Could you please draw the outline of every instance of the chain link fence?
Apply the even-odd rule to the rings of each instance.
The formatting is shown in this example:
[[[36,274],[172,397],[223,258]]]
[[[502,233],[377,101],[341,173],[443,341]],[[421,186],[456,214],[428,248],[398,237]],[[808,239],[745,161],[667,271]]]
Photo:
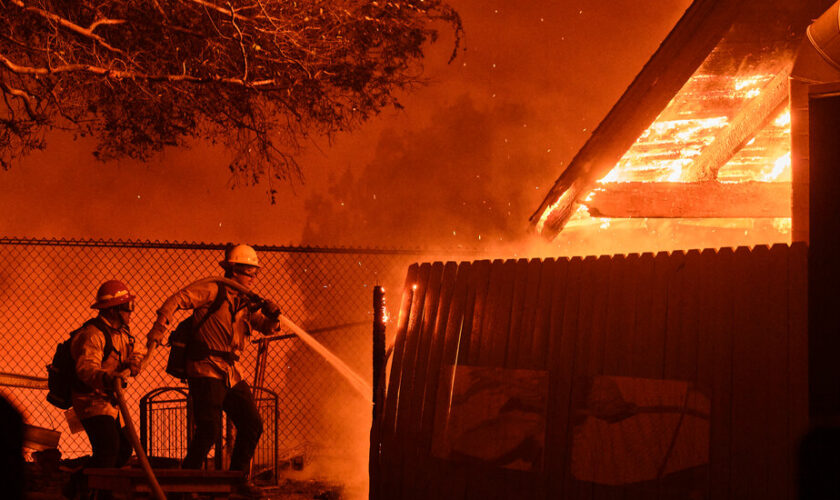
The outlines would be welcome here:
[[[142,345],[163,300],[186,284],[210,276],[219,276],[225,244],[178,244],[153,242],[34,240],[0,238],[0,332],[4,355],[0,357],[0,372],[44,377],[56,345],[96,312],[89,308],[99,284],[108,279],[122,279],[137,296],[131,331]],[[377,285],[385,285],[391,309],[397,308],[407,265],[427,256],[411,251],[257,246],[263,269],[253,288],[260,294],[277,302],[286,316],[306,330],[369,382],[371,378],[372,289]],[[357,394],[339,373],[295,336],[269,342],[263,387],[279,395],[276,443],[279,460],[303,456],[320,456],[340,459],[355,455],[366,465],[371,403]],[[0,389],[22,411],[28,424],[61,431],[60,450],[66,459],[90,453],[84,432],[71,434],[62,411],[46,403],[45,391],[6,387]],[[125,394],[138,422],[140,398],[158,388],[184,385],[164,372],[168,350],[158,349],[143,374],[131,380]],[[255,374],[257,345],[250,345],[240,362],[243,374],[251,384]],[[325,474],[344,472],[324,470]]]

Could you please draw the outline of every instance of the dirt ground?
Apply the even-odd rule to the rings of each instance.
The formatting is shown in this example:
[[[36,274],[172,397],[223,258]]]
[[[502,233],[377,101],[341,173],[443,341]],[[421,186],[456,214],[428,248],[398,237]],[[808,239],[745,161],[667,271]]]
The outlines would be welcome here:
[[[342,485],[316,480],[301,480],[280,477],[276,486],[265,486],[264,491],[269,500],[341,500],[347,498]],[[25,500],[63,500],[62,487],[69,480],[70,470],[63,465],[59,469],[42,467],[39,463],[27,462],[26,467],[26,475]],[[231,499],[240,498],[232,495]],[[123,497],[114,495],[118,499]]]

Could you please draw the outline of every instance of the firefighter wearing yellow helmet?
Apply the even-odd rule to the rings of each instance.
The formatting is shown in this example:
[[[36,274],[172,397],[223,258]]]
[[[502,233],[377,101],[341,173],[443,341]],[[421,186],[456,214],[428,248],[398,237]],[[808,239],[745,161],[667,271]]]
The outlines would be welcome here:
[[[266,334],[274,333],[278,326],[279,307],[271,301],[255,302],[254,297],[246,292],[258,277],[261,267],[256,250],[249,245],[237,245],[228,248],[220,264],[224,271],[224,277],[241,286],[234,287],[219,280],[208,278],[186,286],[167,299],[157,312],[158,318],[147,337],[147,342],[161,344],[166,332],[173,323],[175,313],[179,310],[193,310],[190,339],[186,344],[186,377],[194,407],[195,430],[182,465],[183,469],[200,469],[221,430],[221,412],[225,412],[236,428],[236,438],[230,461],[230,470],[248,472],[250,463],[263,430],[263,424],[248,384],[243,378],[237,366],[240,354],[253,330]],[[240,493],[253,498],[261,498],[261,490],[247,479],[240,486]]]

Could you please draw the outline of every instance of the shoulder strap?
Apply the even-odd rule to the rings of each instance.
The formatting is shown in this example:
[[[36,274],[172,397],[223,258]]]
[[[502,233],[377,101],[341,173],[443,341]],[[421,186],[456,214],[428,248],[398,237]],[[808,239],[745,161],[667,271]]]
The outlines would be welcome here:
[[[198,330],[209,317],[221,308],[222,304],[225,302],[226,294],[226,288],[222,283],[218,283],[218,289],[217,294],[211,303],[206,313],[201,320],[197,322],[194,326],[194,330]]]
[[[103,356],[101,362],[103,362],[107,359],[111,352],[115,350],[109,329],[109,328],[100,317],[97,316],[85,323],[85,325],[89,324],[95,327],[100,330],[103,334],[105,342],[103,350]]]

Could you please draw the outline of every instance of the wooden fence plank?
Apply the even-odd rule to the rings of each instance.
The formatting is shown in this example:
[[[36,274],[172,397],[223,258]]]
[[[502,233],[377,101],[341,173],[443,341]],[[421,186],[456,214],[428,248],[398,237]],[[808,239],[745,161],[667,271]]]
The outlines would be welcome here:
[[[475,279],[470,283],[474,291],[474,299],[471,324],[469,337],[463,336],[461,344],[466,351],[463,362],[459,360],[460,365],[476,366],[480,364],[482,354],[481,349],[486,340],[482,338],[486,335],[483,331],[484,321],[484,316],[487,310],[488,295],[491,276],[499,273],[497,261],[478,261],[473,271]],[[474,498],[476,494],[475,485],[480,483],[483,472],[481,467],[471,463],[464,463],[466,483],[464,499]]]
[[[627,373],[621,373],[620,368],[628,354],[633,333],[632,312],[635,296],[627,291],[632,288],[630,266],[638,261],[638,255],[631,259],[623,255],[616,255],[611,258],[608,273],[608,281],[601,293],[606,297],[605,318],[605,331],[600,374],[626,377]],[[602,459],[607,470],[616,470],[619,466],[619,461],[624,462],[619,455],[626,449],[624,435],[612,434],[603,437],[606,442],[602,447],[606,452]],[[594,498],[605,500],[623,500],[625,496],[624,486],[614,485],[601,485],[595,489]]]
[[[736,275],[736,262],[734,250],[730,248],[723,248],[718,251],[714,262],[713,275],[715,280],[711,287],[713,301],[708,316],[711,320],[709,331],[714,336],[711,344],[713,348],[711,367],[712,375],[710,435],[710,473],[709,482],[710,498],[716,500],[727,500],[731,498],[732,462],[732,390],[734,338],[738,334],[738,330],[732,320],[736,309],[741,306],[738,287],[733,286],[733,280]]]
[[[405,460],[407,449],[411,447],[410,432],[410,420],[415,379],[415,369],[423,319],[424,311],[427,306],[427,294],[430,278],[433,272],[433,265],[424,262],[420,267],[416,287],[413,291],[412,304],[412,312],[406,329],[405,342],[402,363],[402,371],[398,395],[394,447],[393,477],[392,490],[386,494],[390,495],[399,496],[403,490],[403,464]]]
[[[766,278],[765,287],[761,292],[763,306],[756,314],[762,319],[756,326],[761,330],[756,340],[766,346],[767,357],[761,362],[764,383],[756,389],[763,391],[764,416],[762,420],[767,427],[765,436],[770,447],[770,460],[766,481],[768,485],[767,499],[787,499],[795,479],[793,473],[795,469],[793,443],[789,440],[788,431],[789,427],[788,418],[790,410],[787,406],[790,383],[788,376],[788,294],[788,253],[789,249],[787,245],[774,245],[770,250],[765,247],[755,248],[753,253],[760,253],[767,265],[760,265],[758,271]]]
[[[586,362],[586,371],[578,373],[590,382],[596,376],[604,374],[604,363],[607,338],[608,293],[613,265],[616,259],[622,260],[621,256],[612,257],[603,255],[597,258],[593,263],[591,288],[592,300],[592,314],[588,331],[578,331],[587,336],[589,340],[588,358]],[[596,483],[584,482],[585,490],[591,490],[590,497],[594,500],[608,500],[616,488]],[[615,459],[604,436],[598,436],[598,444],[597,449],[600,455],[596,463],[595,472],[597,473],[603,463]],[[581,398],[573,396],[576,402],[581,402]],[[585,404],[580,409],[586,408]]]
[[[559,336],[562,332],[563,323],[553,323],[555,315],[552,311],[556,308],[560,308],[558,317],[562,322],[562,304],[555,304],[555,290],[559,291],[561,298],[566,288],[565,278],[568,267],[568,259],[558,259],[557,261],[547,260],[543,262],[539,278],[539,289],[537,293],[537,302],[534,314],[533,333],[527,359],[538,363],[534,366],[539,368],[547,367],[550,362],[550,345],[555,335]]]
[[[534,360],[528,359],[534,335],[534,318],[537,307],[537,301],[540,285],[540,275],[539,271],[542,266],[553,270],[553,259],[542,262],[536,259],[531,260],[519,259],[515,265],[515,273],[507,342],[507,350],[504,367],[508,369],[545,369],[544,367],[538,368]],[[505,474],[505,483],[500,490],[502,499],[516,498],[527,499],[544,498],[542,479],[543,458],[542,456],[531,471],[508,470]],[[538,437],[543,440],[542,444],[544,453],[545,438],[544,434]],[[541,353],[543,365],[546,353]]]
[[[398,392],[402,370],[402,362],[405,344],[405,335],[412,309],[413,301],[411,289],[416,282],[419,268],[419,264],[412,264],[408,269],[397,322],[392,354],[385,408],[383,419],[383,441],[393,437],[395,427]]]
[[[514,291],[516,280],[517,262],[513,260],[507,260],[496,265],[500,268],[498,283],[494,285],[491,279],[491,288],[497,288],[495,299],[491,304],[485,317],[485,330],[488,334],[488,349],[485,360],[487,365],[501,368],[505,366],[506,352],[508,348],[509,333],[511,321]]]
[[[759,334],[755,326],[754,316],[759,312],[760,303],[755,290],[758,283],[765,281],[755,272],[754,257],[747,247],[738,247],[735,253],[736,266],[732,284],[736,291],[739,304],[734,310],[733,319],[735,330],[733,342],[732,475],[732,498],[739,499],[764,498],[766,491],[764,472],[768,459],[763,453],[766,444],[762,441],[764,437],[761,427],[761,393],[755,389],[764,382],[760,376],[762,369],[759,363],[763,357],[763,347],[756,341]]]
[[[704,249],[699,256],[699,264],[700,272],[696,280],[698,318],[697,319],[697,370],[696,387],[698,392],[708,398],[709,404],[709,440],[702,444],[706,446],[705,452],[711,458],[711,444],[715,430],[713,426],[713,416],[716,410],[715,403],[715,390],[716,350],[720,341],[715,321],[719,321],[715,316],[720,313],[715,308],[719,268],[717,254],[714,249]],[[711,465],[709,461],[705,466],[700,476],[699,493],[702,498],[710,498],[711,490]]]
[[[556,331],[551,330],[552,314],[552,292],[556,289],[560,290],[565,288],[565,279],[566,261],[562,260],[562,265],[553,259],[547,259],[541,262],[534,260],[530,261],[526,270],[527,280],[526,301],[524,305],[522,335],[515,368],[537,370],[549,370],[549,339],[555,335],[558,339],[562,333],[558,322]],[[550,446],[549,437],[549,429],[552,425],[549,408],[551,394],[549,385],[545,410],[546,426],[543,438],[543,454],[536,470],[529,474],[523,474],[518,482],[513,484],[512,488],[518,488],[519,492],[507,489],[507,498],[531,498],[540,499],[547,498],[547,475],[551,473],[548,468],[547,461]],[[551,380],[549,371],[549,384]]]
[[[477,365],[503,369],[511,314],[511,304],[515,282],[516,260],[494,260],[491,265],[490,277],[482,322],[480,348]],[[504,498],[506,484],[513,481],[515,471],[477,462],[470,470],[467,498],[490,500]]]
[[[629,345],[623,358],[626,368],[619,374],[634,377],[642,377],[649,376],[647,367],[651,364],[648,359],[650,353],[645,348],[651,348],[652,329],[658,324],[652,317],[654,302],[653,292],[656,273],[656,257],[651,253],[644,253],[637,259],[630,279],[633,283],[632,290],[634,290],[632,302],[633,317],[627,320],[634,322],[628,328],[632,328],[632,341]],[[624,496],[625,500],[636,500],[647,499],[649,494],[649,487],[644,484],[631,484],[623,487]],[[637,420],[637,433],[641,432],[640,424]]]
[[[788,375],[790,382],[788,398],[788,407],[790,412],[788,436],[791,442],[797,445],[807,432],[809,419],[808,396],[808,288],[807,278],[808,268],[807,262],[808,248],[804,242],[796,242],[791,245],[788,256],[788,319],[788,344]],[[795,498],[797,493],[796,487],[794,483],[788,493],[788,498]],[[798,450],[793,451],[795,457]]]
[[[587,377],[592,375],[591,359],[597,347],[594,341],[597,337],[592,333],[595,313],[597,289],[596,285],[598,261],[597,257],[589,256],[582,261],[582,279],[579,285],[580,299],[577,312],[578,316],[575,335],[577,340],[576,344],[574,370],[571,375],[572,387],[569,399],[570,405],[568,445],[571,453],[569,464],[572,468],[564,486],[564,490],[567,496],[573,498],[593,498],[592,484],[581,481],[575,476],[573,471],[575,446],[574,436],[575,426],[582,422],[580,411],[585,405],[586,387]]]
[[[546,452],[545,472],[546,476],[546,489],[549,498],[570,498],[564,494],[570,469],[569,461],[571,457],[570,444],[571,433],[570,402],[576,350],[577,312],[580,297],[579,293],[582,276],[582,261],[579,257],[569,260],[563,259],[556,261],[556,276],[551,297],[549,332],[548,360],[549,374],[549,393],[547,417]]]
[[[667,324],[667,302],[669,274],[671,270],[671,262],[669,254],[664,252],[659,252],[653,258],[653,277],[644,296],[642,306],[638,311],[637,318],[638,333],[633,348],[633,358],[634,362],[633,371],[637,377],[650,378],[661,378],[664,364],[665,335]]]
[[[504,367],[511,368],[522,366],[517,363],[521,351],[529,351],[533,334],[533,316],[535,309],[536,296],[539,286],[539,282],[528,281],[532,277],[530,271],[532,266],[536,271],[535,276],[538,281],[541,262],[535,258],[530,262],[525,259],[516,260],[515,280],[511,302],[511,311],[507,339],[507,347],[505,355]]]
[[[635,289],[635,278],[632,273],[639,268],[638,263],[639,258],[638,254],[632,254],[628,256],[614,256],[610,272],[607,312],[607,345],[604,352],[603,373],[607,375],[629,376],[629,357],[634,329]]]
[[[469,335],[463,335],[461,343],[461,357],[458,364],[473,365],[478,364],[482,332],[481,331],[492,265],[490,261],[484,260],[475,263],[473,270],[473,279],[470,284],[470,303],[472,312],[469,322],[465,321],[464,330]]]
[[[448,369],[456,364],[462,339],[462,326],[468,318],[472,316],[472,303],[474,303],[474,291],[470,303],[470,285],[473,274],[472,263],[466,262],[458,266],[455,288],[445,327],[441,367],[450,377],[454,377],[455,371]],[[431,461],[432,479],[426,487],[426,498],[453,499],[463,499],[466,482],[466,470],[462,464],[439,456],[432,456]],[[440,382],[449,384],[447,388],[440,387],[435,396],[435,406],[433,430],[433,439],[445,439],[445,419],[449,411],[449,396],[453,379],[449,378]]]
[[[415,303],[413,289],[419,277],[419,264],[413,264],[408,268],[397,324],[397,331],[395,336],[385,408],[382,423],[381,483],[379,491],[385,498],[391,498],[398,489],[398,471],[399,461],[397,456],[398,448],[395,444],[396,438],[396,418],[399,399],[399,390],[402,374],[402,364],[404,356],[406,334]]]
[[[663,380],[686,382],[685,400],[680,403],[689,408],[698,400],[691,395],[695,394],[698,369],[697,365],[700,277],[702,273],[700,252],[696,250],[685,252],[675,252],[671,254],[672,277],[669,285],[668,306],[668,329],[666,335]],[[667,421],[667,425],[663,425],[661,431],[671,440],[661,467],[658,489],[660,498],[691,498],[702,494],[706,487],[705,474],[707,469],[703,465],[669,472],[667,468],[668,461],[676,458],[677,450],[692,444],[690,433],[682,430],[692,425],[691,414],[684,412],[675,419]],[[707,447],[709,442],[705,441],[695,445]]]
[[[666,325],[661,377],[663,379],[676,378],[679,371],[680,358],[679,353],[682,346],[681,327],[683,308],[683,285],[686,255],[681,251],[675,251],[669,257],[669,266],[666,301],[667,305],[666,312]]]
[[[429,445],[431,429],[423,426],[427,392],[431,393],[430,385],[438,383],[440,354],[443,346],[441,325],[445,325],[454,285],[457,266],[453,261],[445,264],[435,263],[430,277],[415,370],[415,381],[412,398],[413,401],[409,435],[410,444],[405,451],[407,456],[403,466],[403,491],[402,498],[407,499],[425,497],[421,494],[429,480]]]

